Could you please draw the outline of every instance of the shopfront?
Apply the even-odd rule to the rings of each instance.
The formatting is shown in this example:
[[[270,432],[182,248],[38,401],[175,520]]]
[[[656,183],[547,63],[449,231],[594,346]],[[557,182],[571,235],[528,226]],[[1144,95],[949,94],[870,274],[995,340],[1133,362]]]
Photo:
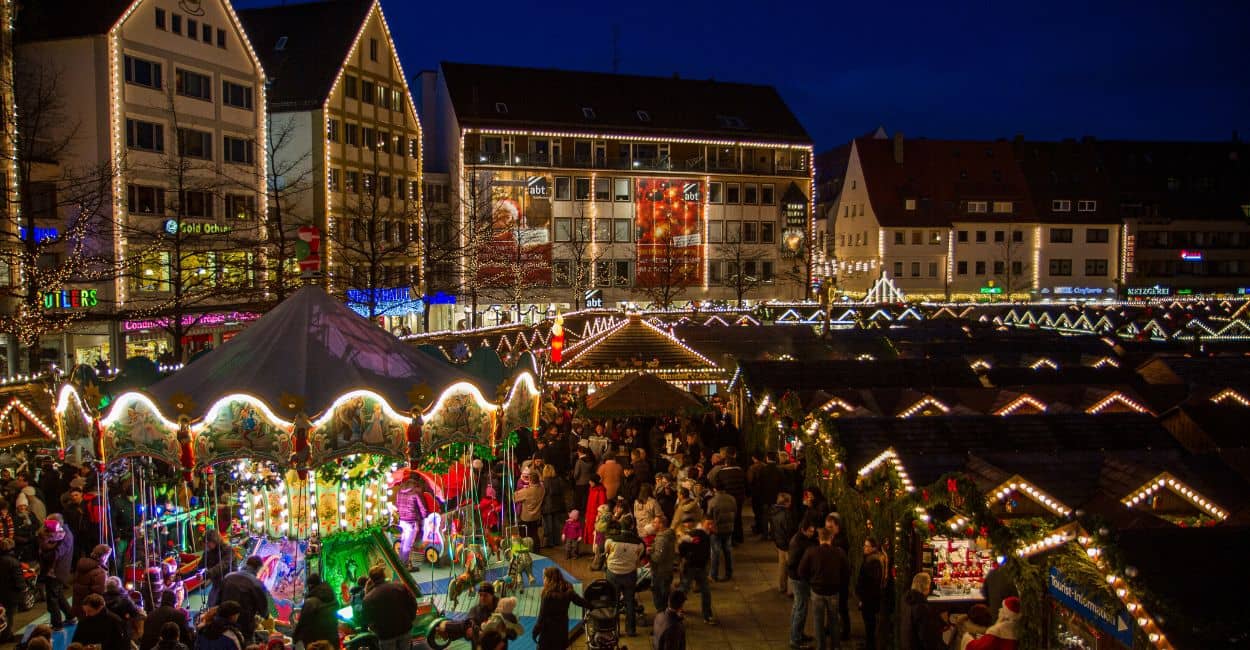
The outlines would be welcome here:
[[[234,311],[217,313],[190,314],[182,316],[182,325],[188,329],[183,338],[183,344],[188,356],[193,356],[201,351],[215,347],[229,340],[253,321],[260,317],[259,313]],[[167,329],[170,321],[164,318],[123,321],[121,330],[124,338],[125,358],[142,356],[158,361],[173,349]]]

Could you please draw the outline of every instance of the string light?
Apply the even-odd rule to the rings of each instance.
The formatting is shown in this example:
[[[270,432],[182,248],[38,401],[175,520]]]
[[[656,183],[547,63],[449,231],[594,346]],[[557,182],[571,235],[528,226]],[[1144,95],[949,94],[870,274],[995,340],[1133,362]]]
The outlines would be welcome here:
[[[1226,388],[1210,398],[1212,403],[1221,404],[1226,401],[1231,399],[1241,406],[1246,407],[1250,407],[1250,400],[1238,392],[1230,388]]]
[[[1044,367],[1053,370],[1058,370],[1058,365],[1053,361],[1048,358],[1041,358],[1029,366],[1031,370],[1039,370]]]
[[[1117,403],[1118,403],[1139,413],[1154,415],[1149,409],[1133,400],[1116,391],[1105,397],[1101,400],[1087,409],[1085,413],[1092,414],[1097,414]]]
[[[987,505],[993,505],[1003,501],[1014,492],[1018,490],[1028,495],[1031,499],[1057,515],[1067,518],[1073,511],[1063,503],[1018,475],[1015,475],[991,492],[987,499]]]
[[[867,477],[871,474],[884,463],[889,463],[894,470],[906,492],[914,492],[914,486],[895,450],[891,447],[882,452],[865,466],[858,470],[857,474],[861,479]]]
[[[1036,399],[1026,394],[1019,396],[1006,405],[994,412],[994,415],[1003,416],[1010,415],[1027,406],[1031,407],[1040,412],[1047,412],[1047,405]]]
[[[48,438],[54,440],[58,438],[56,434],[48,424],[32,410],[21,400],[14,396],[0,412],[0,422],[8,417],[9,413],[16,408]]]
[[[834,397],[820,407],[822,411],[829,412],[836,408],[840,409],[848,413],[854,411],[854,407],[840,398]]]
[[[1127,507],[1132,508],[1142,502],[1147,500],[1155,493],[1160,491],[1166,487],[1169,491],[1186,500],[1209,515],[1223,521],[1228,518],[1228,513],[1213,502],[1185,484],[1168,472],[1163,472],[1120,501]]]
[[[1109,357],[1103,357],[1093,364],[1092,367],[1096,369],[1100,369],[1106,366],[1110,366],[1114,368],[1120,368],[1120,363],[1113,358]]]
[[[929,396],[925,397],[900,413],[899,417],[904,418],[908,418],[928,407],[935,407],[945,414],[949,414],[951,409],[945,404],[933,397]]]

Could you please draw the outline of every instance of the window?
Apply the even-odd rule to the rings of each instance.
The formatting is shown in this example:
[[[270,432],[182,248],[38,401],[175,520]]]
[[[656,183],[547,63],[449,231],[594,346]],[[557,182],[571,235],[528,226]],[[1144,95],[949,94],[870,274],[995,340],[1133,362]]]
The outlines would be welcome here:
[[[721,182],[709,182],[709,203],[719,204],[723,202],[723,186]]]
[[[742,230],[740,221],[727,221],[725,224],[725,242],[731,243],[742,242]]]
[[[385,132],[378,132],[377,135],[378,149],[384,153],[390,153],[390,149],[392,138],[390,134]]]
[[[249,220],[255,217],[256,213],[256,198],[252,195],[235,195],[229,194],[225,196],[225,217],[243,220]]]
[[[226,105],[246,110],[252,110],[253,106],[253,93],[251,87],[223,80],[222,103]]]
[[[1070,259],[1051,259],[1049,262],[1049,275],[1054,276],[1070,276],[1072,272],[1072,263]]]
[[[746,243],[756,243],[758,239],[758,226],[757,222],[751,221],[744,221],[742,228],[742,241]]]
[[[507,104],[503,102],[495,102],[495,109],[496,113],[503,114],[508,114],[508,109]]]
[[[212,133],[190,129],[178,129],[178,153],[183,156],[207,160],[212,160]]]
[[[161,215],[165,213],[164,196],[164,190],[156,187],[131,184],[128,187],[128,211],[133,214]]]
[[[569,242],[572,238],[572,220],[568,218],[558,218],[554,220],[555,229],[554,234],[554,240],[557,242]]]
[[[207,101],[211,101],[211,78],[205,75],[181,69],[176,69],[176,89],[178,94],[184,96]]]
[[[928,234],[928,243],[931,245],[939,245],[941,242],[941,231],[937,230],[930,230]]]
[[[1000,230],[996,230],[994,233],[994,243],[1000,243],[1005,242],[1005,231]]]
[[[189,190],[181,192],[181,210],[182,216],[194,218],[213,218],[213,197],[211,193],[206,191],[196,191]]]
[[[979,230],[975,232],[975,241],[979,243],[983,243],[987,241],[986,236],[986,231]]]
[[[226,37],[226,33],[224,29],[218,28],[216,31],[216,46],[222,49],[226,49],[227,45]]]
[[[361,126],[361,140],[362,146],[368,149],[374,149],[377,144],[377,137],[376,132],[372,127]]]
[[[192,40],[196,40],[199,36],[198,21],[188,17],[186,21],[187,29],[187,36]]]
[[[596,119],[596,114],[594,109],[590,107],[582,107],[582,112],[585,119],[592,120]]]
[[[1093,200],[1078,200],[1077,207],[1078,212],[1096,212],[1097,202]]]
[[[1057,199],[1052,201],[1052,206],[1051,208],[1052,212],[1067,212],[1071,211],[1071,200],[1061,200]]]
[[[613,262],[613,274],[612,278],[613,282],[616,286],[629,286],[631,275],[630,271],[631,263],[626,260],[618,260]]]
[[[169,252],[152,251],[142,255],[139,265],[139,272],[135,282],[137,290],[143,292],[156,292],[167,291],[170,271],[169,266]],[[175,13],[174,20],[179,17]]]
[[[175,13],[171,17],[171,29],[172,33],[181,35],[182,31],[182,15]]]
[[[899,230],[894,232],[893,243],[896,245],[905,245],[905,231]]]
[[[382,175],[379,179],[379,190],[380,196],[387,197],[391,197],[393,192],[392,181],[390,176]]]
[[[595,201],[611,201],[610,179],[605,177],[600,178],[596,178],[594,184],[594,197]]]
[[[893,272],[895,277],[903,277],[903,268],[904,270],[903,262],[899,261],[893,262]]]
[[[774,281],[774,266],[772,261],[765,260],[760,263],[760,279],[762,282],[769,283]]]
[[[555,192],[554,196],[555,200],[571,200],[571,181],[570,177],[564,176],[558,176],[554,178],[555,188]]]
[[[155,13],[155,25],[158,30],[166,30],[166,11],[160,8],[156,8]]]
[[[1109,240],[1109,229],[1103,228],[1092,228],[1086,230],[1086,239],[1087,243],[1107,243]]]
[[[211,44],[212,42],[213,31],[211,26],[207,24],[201,24],[201,41],[206,44]]]
[[[251,165],[254,164],[254,157],[253,144],[250,140],[228,136],[223,136],[223,154],[225,162]]]
[[[920,277],[921,266],[920,262],[912,262],[910,265],[911,277]]]
[[[1024,232],[1021,230],[1012,230],[1012,241],[1015,243],[1022,243],[1023,241]]]
[[[918,245],[922,244],[923,240],[923,232],[919,230],[911,230],[911,245]]]
[[[743,204],[755,205],[758,204],[758,186],[754,184],[745,184],[743,188]]]
[[[360,100],[367,104],[372,104],[375,102],[376,94],[376,85],[371,81],[362,79],[360,83]]]
[[[726,183],[725,203],[730,204],[736,204],[740,203],[740,185],[736,183]]]
[[[1105,277],[1108,273],[1108,263],[1106,259],[1085,259],[1085,276]]]
[[[916,208],[916,199],[905,199],[905,210],[910,211],[914,211]]]
[[[1013,203],[1010,201],[995,201],[993,204],[993,212],[998,213],[1009,214],[1013,212]]]
[[[1012,261],[1011,265],[1011,269],[1013,277],[1020,277],[1023,273],[1023,261]]]
[[[126,119],[127,131],[127,147],[133,149],[157,152],[164,152],[164,140],[163,125],[132,119]]]
[[[967,211],[970,213],[986,213],[988,206],[986,201],[967,201]]]
[[[958,261],[956,264],[956,271],[957,275],[967,275],[968,271],[968,265],[967,261]]]
[[[760,203],[763,205],[774,205],[775,201],[774,194],[774,185],[770,184],[765,184],[761,186],[761,198]]]
[[[968,240],[968,231],[964,230],[958,230],[957,233],[957,241],[959,242],[966,243]]]
[[[1050,243],[1071,243],[1073,240],[1073,230],[1070,228],[1052,228],[1050,231]]]
[[[378,84],[377,89],[377,104],[383,108],[390,109],[391,107],[391,102],[390,100],[392,95],[390,91],[387,87]]]
[[[369,45],[369,52],[370,60],[376,62],[378,61],[378,57],[379,43],[376,38],[370,38]]]
[[[156,89],[162,89],[162,64],[127,55],[124,59],[125,67],[125,82]]]
[[[328,141],[337,143],[339,140],[340,121],[336,119],[327,120],[327,131],[326,136]]]
[[[344,76],[344,93],[347,98],[358,98],[358,89],[357,91],[358,80],[355,76],[349,75]]]
[[[631,196],[630,192],[631,180],[627,178],[617,178],[613,180],[614,188],[614,195],[615,201],[622,202],[626,202],[630,200]]]
[[[993,262],[993,273],[996,275],[1003,275],[1005,270],[1005,264],[1002,260],[997,260]]]
[[[224,286],[237,287],[252,287],[251,256],[248,252],[224,252],[218,254],[219,260],[220,284]]]
[[[345,123],[345,128],[344,135],[346,144],[354,146],[359,146],[359,127],[357,124],[348,122],[349,123]]]
[[[760,243],[765,244],[771,244],[775,243],[775,224],[772,222],[760,222]]]
[[[594,225],[594,241],[599,242],[611,242],[613,227],[612,220],[604,218],[595,220]]]
[[[330,191],[338,192],[341,189],[340,184],[341,172],[337,169],[332,168],[328,170],[327,182]]]
[[[927,275],[931,278],[936,278],[938,271],[938,262],[928,262],[928,271]]]
[[[344,180],[344,192],[349,193],[360,193],[360,179],[358,171],[349,170],[345,173]]]
[[[975,275],[982,276],[986,274],[986,261],[975,261]]]
[[[708,239],[709,243],[722,243],[724,240],[724,221],[708,221]]]
[[[631,242],[633,229],[631,219],[615,219],[613,222],[613,241],[620,243],[627,243]]]
[[[574,182],[574,199],[581,201],[586,201],[590,199],[590,187],[591,189],[590,179],[585,177],[577,177]]]

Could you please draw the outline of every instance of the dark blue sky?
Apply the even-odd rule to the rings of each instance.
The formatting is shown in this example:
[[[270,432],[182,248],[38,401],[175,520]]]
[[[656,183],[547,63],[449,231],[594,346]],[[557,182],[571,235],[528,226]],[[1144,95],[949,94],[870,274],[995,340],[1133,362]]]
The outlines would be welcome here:
[[[1021,133],[1036,140],[1093,135],[1102,138],[1223,140],[1235,130],[1250,140],[1250,0],[1186,2],[985,2],[981,3],[909,2],[720,2],[566,2],[382,0],[409,76],[442,60],[611,71],[613,26],[619,25],[620,72],[774,84],[823,151],[883,124],[889,131],[934,138],[997,138]],[[241,7],[272,5],[276,0],[239,0]]]

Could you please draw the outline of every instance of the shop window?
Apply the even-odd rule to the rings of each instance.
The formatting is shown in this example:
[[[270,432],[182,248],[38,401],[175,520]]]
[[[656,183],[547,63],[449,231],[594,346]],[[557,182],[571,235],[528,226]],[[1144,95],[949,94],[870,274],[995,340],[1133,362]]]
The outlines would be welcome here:
[[[152,251],[142,255],[138,267],[138,272],[135,282],[135,290],[142,292],[164,292],[169,290],[170,268],[170,258],[168,252],[158,251]]]

